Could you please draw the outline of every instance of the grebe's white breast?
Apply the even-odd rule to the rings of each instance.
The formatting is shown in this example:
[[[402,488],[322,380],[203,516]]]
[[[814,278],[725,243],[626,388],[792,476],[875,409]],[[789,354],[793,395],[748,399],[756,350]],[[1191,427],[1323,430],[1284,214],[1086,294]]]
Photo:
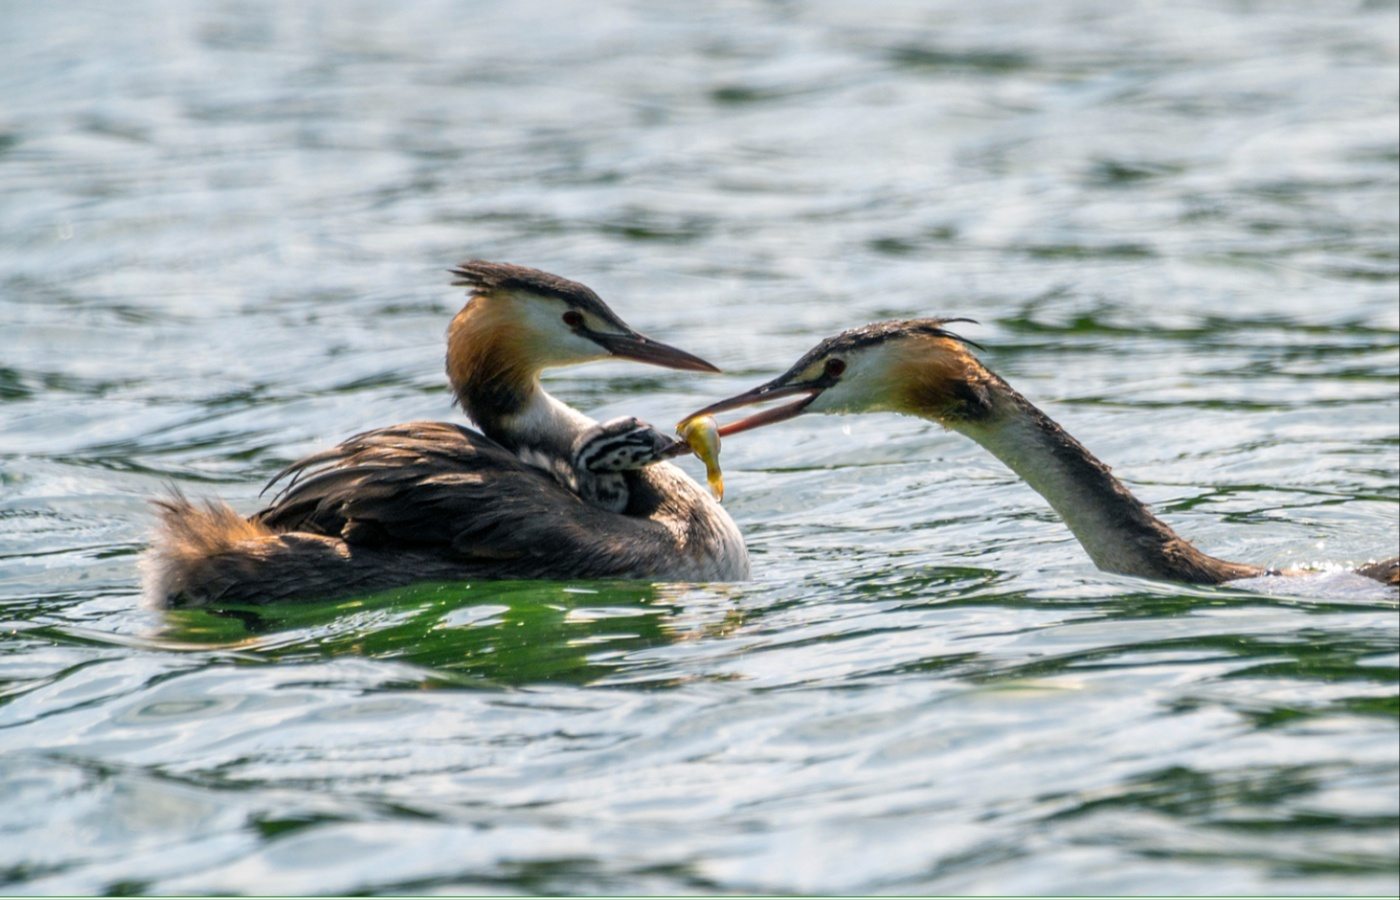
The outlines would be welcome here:
[[[663,561],[656,571],[648,573],[651,577],[680,581],[742,581],[750,578],[750,561],[740,530],[728,513],[705,489],[673,463],[663,462],[649,466],[640,473],[663,497],[662,507],[654,517],[675,533],[679,548],[673,560]]]

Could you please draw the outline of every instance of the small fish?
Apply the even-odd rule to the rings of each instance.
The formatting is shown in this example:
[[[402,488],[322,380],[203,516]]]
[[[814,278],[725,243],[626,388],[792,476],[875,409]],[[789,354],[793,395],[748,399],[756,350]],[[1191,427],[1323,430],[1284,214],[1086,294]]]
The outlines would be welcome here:
[[[700,460],[705,463],[708,484],[712,493],[716,499],[722,501],[724,490],[722,472],[719,464],[720,440],[716,420],[709,416],[701,416],[683,421],[677,425],[677,432]]]

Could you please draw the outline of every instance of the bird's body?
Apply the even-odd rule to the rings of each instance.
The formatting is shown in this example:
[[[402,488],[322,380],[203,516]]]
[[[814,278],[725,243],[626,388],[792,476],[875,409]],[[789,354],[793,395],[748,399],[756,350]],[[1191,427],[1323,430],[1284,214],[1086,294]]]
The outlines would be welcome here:
[[[161,521],[145,561],[147,595],[154,603],[247,603],[346,596],[430,580],[650,578],[661,580],[733,580],[748,577],[748,559],[741,536],[729,515],[686,475],[663,459],[675,454],[675,442],[628,418],[601,425],[543,391],[537,373],[548,366],[614,355],[678,368],[713,369],[703,361],[635,334],[584,286],[523,267],[473,262],[454,270],[474,293],[449,330],[448,373],[458,400],[481,430],[440,422],[417,422],[369,431],[295,463],[273,480],[286,480],[271,505],[246,520],[222,504],[194,504],[179,496],[159,502]]]
[[[1105,465],[1040,409],[983,366],[945,326],[954,320],[923,319],[880,323],[849,331],[820,343],[781,376],[750,391],[706,407],[692,415],[707,415],[789,396],[802,396],[799,400],[720,427],[722,437],[810,412],[847,413],[882,411],[909,414],[936,421],[982,445],[1045,498],[1065,522],[1096,565],[1105,571],[1169,581],[1212,584],[1276,573],[1260,566],[1223,560],[1201,552],[1150,511]],[[1400,558],[1364,566],[1357,572],[1389,584],[1400,584]]]

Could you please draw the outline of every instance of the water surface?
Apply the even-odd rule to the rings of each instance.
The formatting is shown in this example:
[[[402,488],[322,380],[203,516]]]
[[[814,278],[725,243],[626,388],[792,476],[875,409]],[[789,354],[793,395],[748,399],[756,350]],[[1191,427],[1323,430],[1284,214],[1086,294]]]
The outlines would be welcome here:
[[[1396,594],[1337,571],[1400,543],[1400,368],[1397,14],[1393,3],[731,3],[682,10],[668,3],[413,3],[8,5],[0,35],[0,783],[0,890],[29,893],[608,892],[1394,893],[1400,864],[1400,624]],[[820,337],[882,316],[971,315],[987,362],[1092,448],[1184,534],[1225,558],[1331,569],[1306,580],[1188,589],[1099,574],[1040,499],[976,447],[931,425],[901,418],[799,419],[727,443],[728,507],[749,537],[756,577],[747,585],[441,584],[337,603],[165,613],[140,609],[136,561],[151,523],[146,501],[170,484],[251,510],[264,480],[296,456],[377,424],[454,416],[441,368],[442,330],[460,301],[443,270],[470,255],[530,264],[585,281],[635,326],[720,363],[718,378],[609,364],[552,373],[550,389],[598,418],[631,413],[660,423],[775,374]]]

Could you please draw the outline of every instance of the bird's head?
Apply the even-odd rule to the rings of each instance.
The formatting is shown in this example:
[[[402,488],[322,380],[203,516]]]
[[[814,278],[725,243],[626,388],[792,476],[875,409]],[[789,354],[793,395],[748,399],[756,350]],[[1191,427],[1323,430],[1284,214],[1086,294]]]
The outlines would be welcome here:
[[[447,366],[449,375],[460,396],[472,381],[527,382],[544,369],[610,358],[626,359],[677,369],[708,372],[720,371],[703,359],[640,334],[625,323],[587,286],[546,272],[515,265],[472,260],[450,270],[458,278],[452,283],[469,288],[470,299],[450,325]]]
[[[719,435],[726,436],[808,413],[894,412],[921,416],[950,424],[983,418],[990,412],[992,400],[988,390],[994,378],[966,348],[971,343],[947,330],[946,325],[968,319],[919,319],[877,323],[853,329],[822,341],[799,359],[787,372],[760,386],[708,406],[689,417],[708,415],[790,397],[798,399],[719,427]]]

